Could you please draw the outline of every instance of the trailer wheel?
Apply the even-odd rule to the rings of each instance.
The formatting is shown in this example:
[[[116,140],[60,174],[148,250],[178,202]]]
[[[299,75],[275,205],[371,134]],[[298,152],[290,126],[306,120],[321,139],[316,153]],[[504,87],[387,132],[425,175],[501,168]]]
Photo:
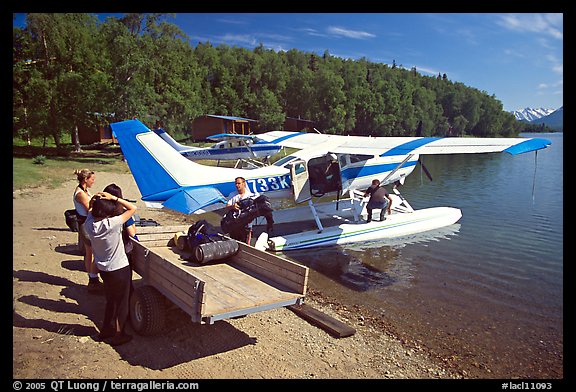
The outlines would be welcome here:
[[[158,333],[164,328],[165,318],[165,309],[163,296],[153,286],[144,286],[136,288],[132,294],[130,301],[130,318],[133,329],[140,335],[154,335]]]

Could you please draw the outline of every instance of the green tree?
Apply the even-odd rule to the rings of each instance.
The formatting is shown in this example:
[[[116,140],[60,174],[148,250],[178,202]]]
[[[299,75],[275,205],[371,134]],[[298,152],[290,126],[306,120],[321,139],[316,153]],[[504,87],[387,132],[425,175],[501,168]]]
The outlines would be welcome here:
[[[127,14],[124,18],[108,18],[101,28],[101,38],[106,51],[106,59],[105,66],[109,81],[105,102],[109,111],[115,113],[117,120],[128,119],[134,117],[141,118],[147,114],[150,103],[154,101],[153,68],[153,61],[149,54],[150,38],[141,33],[145,16],[141,14]]]
[[[344,82],[341,76],[323,66],[318,69],[312,82],[315,92],[315,98],[313,102],[312,111],[313,118],[317,123],[320,129],[328,133],[339,134],[344,131],[344,127],[345,109],[344,110],[345,95],[343,90]]]
[[[255,118],[259,119],[259,128],[266,131],[271,130],[281,130],[285,119],[285,115],[281,106],[275,94],[266,87],[263,87],[258,95],[257,103],[254,109]]]
[[[284,95],[282,100],[286,115],[292,117],[310,119],[312,115],[311,109],[314,96],[313,77],[314,73],[308,66],[309,57],[305,53],[292,49],[284,55],[287,68],[287,76],[286,87],[284,91]]]
[[[187,36],[175,25],[167,22],[164,14],[130,14],[98,23],[94,16],[86,14],[28,14],[26,29],[13,29],[13,134],[25,137],[52,136],[58,146],[61,132],[74,132],[78,125],[94,123],[99,119],[90,113],[114,114],[117,121],[136,116],[150,125],[160,118],[167,128],[189,129],[192,119],[203,114],[224,114],[258,119],[263,129],[280,129],[286,116],[313,119],[320,130],[332,133],[383,136],[413,136],[417,124],[422,121],[424,135],[469,134],[479,136],[514,135],[523,128],[506,113],[497,98],[460,83],[452,83],[445,75],[421,76],[415,67],[409,70],[393,62],[392,66],[369,62],[364,58],[354,61],[333,57],[327,50],[320,56],[295,49],[277,53],[261,44],[252,50],[224,45],[213,46],[208,42],[191,45]]]
[[[35,69],[29,72],[30,87],[20,95],[22,106],[28,108],[35,107],[40,109],[39,117],[29,122],[33,127],[42,126],[52,136],[57,147],[61,147],[60,137],[63,130],[74,134],[78,125],[94,123],[93,117],[89,114],[98,92],[98,87],[103,75],[99,74],[97,45],[95,40],[96,32],[96,18],[86,14],[27,14],[26,26],[29,49],[25,52],[30,55],[31,59],[19,59]],[[27,103],[22,99],[27,96]]]

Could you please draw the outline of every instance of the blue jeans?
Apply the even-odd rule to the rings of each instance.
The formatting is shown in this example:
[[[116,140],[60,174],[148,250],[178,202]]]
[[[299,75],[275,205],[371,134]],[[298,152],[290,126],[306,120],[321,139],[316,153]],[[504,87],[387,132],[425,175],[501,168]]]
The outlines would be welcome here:
[[[368,223],[372,221],[372,213],[373,209],[381,209],[380,216],[380,221],[384,221],[386,219],[385,216],[389,201],[387,200],[382,203],[372,203],[371,205],[370,201],[367,206],[367,221]]]

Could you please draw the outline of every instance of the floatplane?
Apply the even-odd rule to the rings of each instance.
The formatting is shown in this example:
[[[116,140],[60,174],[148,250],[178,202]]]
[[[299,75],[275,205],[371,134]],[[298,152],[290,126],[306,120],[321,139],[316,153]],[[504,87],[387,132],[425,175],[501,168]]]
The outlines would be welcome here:
[[[217,160],[218,167],[221,160],[229,160],[236,161],[236,166],[243,164],[251,168],[260,167],[268,163],[271,157],[279,152],[282,148],[282,146],[264,141],[253,135],[245,135],[224,133],[210,136],[207,140],[216,141],[214,145],[207,147],[195,147],[184,145],[179,143],[173,138],[162,128],[152,130],[182,155],[191,160]]]
[[[462,217],[461,209],[451,207],[437,207],[414,210],[397,188],[415,168],[421,155],[504,152],[512,154],[519,154],[546,148],[552,142],[539,138],[466,138],[416,137],[377,137],[347,136],[281,131],[274,131],[257,135],[263,140],[280,146],[295,148],[296,152],[282,158],[271,165],[253,169],[244,169],[208,166],[188,160],[156,134],[138,120],[130,120],[111,124],[145,204],[152,208],[166,208],[186,214],[199,214],[220,209],[225,206],[228,195],[235,190],[235,178],[240,176],[245,178],[251,191],[273,198],[291,198],[298,204],[307,202],[307,205],[273,211],[274,223],[294,223],[305,219],[315,223],[314,228],[276,236],[272,233],[263,233],[255,243],[273,252],[396,238],[452,225]],[[362,195],[376,177],[384,185],[393,185],[391,213],[384,221],[365,222],[365,202]],[[312,201],[326,195],[336,196],[336,200],[320,203]]]

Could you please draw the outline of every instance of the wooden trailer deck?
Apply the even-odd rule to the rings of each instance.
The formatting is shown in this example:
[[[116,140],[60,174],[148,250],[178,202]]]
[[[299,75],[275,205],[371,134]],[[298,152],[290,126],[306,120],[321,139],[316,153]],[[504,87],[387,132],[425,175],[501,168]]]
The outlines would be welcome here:
[[[158,226],[138,228],[139,242],[134,241],[133,268],[143,279],[144,285],[153,287],[165,297],[189,314],[194,322],[209,323],[228,318],[265,310],[302,303],[306,293],[308,274],[308,268],[272,254],[259,250],[240,242],[238,252],[227,259],[200,264],[186,260],[192,252],[179,249],[173,242],[175,232],[187,231],[189,226]],[[139,308],[146,310],[143,305],[157,300],[145,300]]]

